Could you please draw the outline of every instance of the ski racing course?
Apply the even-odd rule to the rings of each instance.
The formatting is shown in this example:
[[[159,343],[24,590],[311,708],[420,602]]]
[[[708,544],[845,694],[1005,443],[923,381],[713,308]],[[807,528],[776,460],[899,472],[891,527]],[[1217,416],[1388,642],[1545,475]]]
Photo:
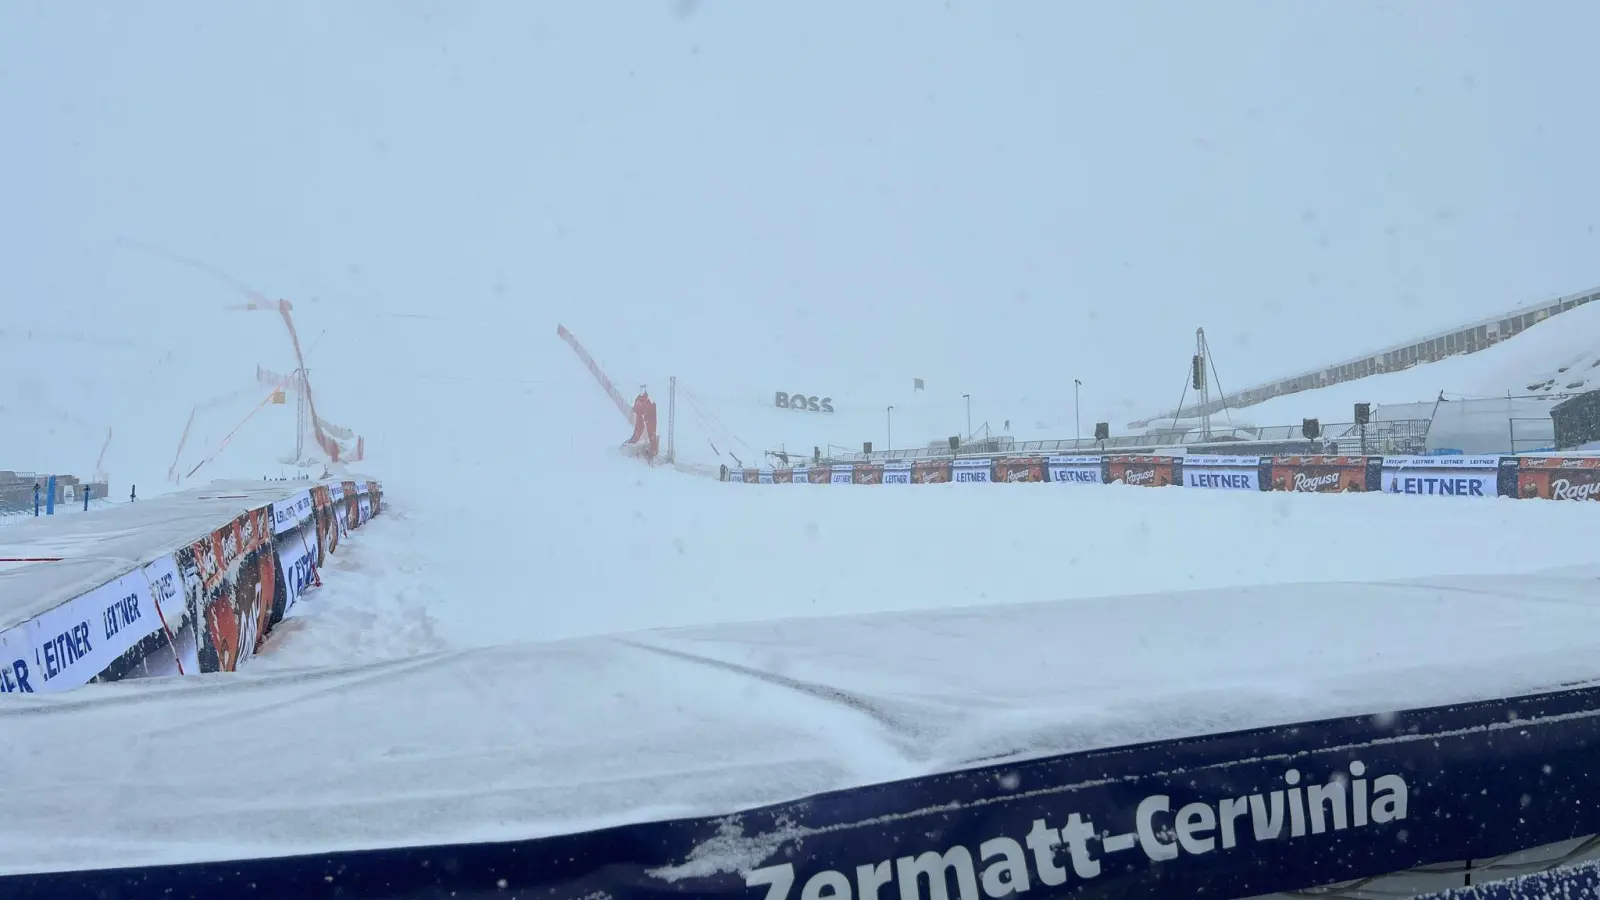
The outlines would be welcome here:
[[[325,564],[325,587],[305,595],[246,666],[196,677],[142,678],[0,699],[0,798],[0,896],[214,895],[379,897],[425,888],[472,896],[1000,897],[1029,888],[1035,896],[1255,896],[1542,848],[1530,868],[1585,850],[1600,817],[1589,802],[1600,767],[1600,614],[1592,600],[1600,563],[1588,504],[1361,494],[1235,493],[1104,485],[944,485],[758,490],[643,464],[616,451],[627,425],[564,346],[530,349],[520,382],[497,380],[486,352],[470,404],[456,403],[458,384],[420,381],[363,408],[370,469],[382,475],[385,510]],[[1392,876],[1416,891],[1461,885],[1460,871]],[[484,407],[504,426],[483,428]]]

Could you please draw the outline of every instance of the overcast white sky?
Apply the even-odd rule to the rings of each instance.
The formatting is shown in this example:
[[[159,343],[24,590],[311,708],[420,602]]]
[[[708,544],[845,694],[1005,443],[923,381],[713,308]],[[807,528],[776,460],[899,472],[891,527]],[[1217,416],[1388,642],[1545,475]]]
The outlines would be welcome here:
[[[1600,285],[1600,141],[1595,114],[1600,3],[1019,2],[469,2],[79,2],[0,0],[0,302],[7,320],[189,346],[229,294],[220,284],[122,242],[143,242],[202,259],[300,307],[303,329],[361,328],[379,311],[426,314],[427,365],[445,371],[519,373],[523,359],[565,353],[551,335],[558,320],[587,337],[624,383],[667,372],[752,395],[797,387],[864,402],[919,375],[939,390],[1047,394],[1085,380],[1084,419],[1122,421],[1176,401],[1196,325],[1207,327],[1224,387],[1234,388],[1526,301]],[[329,356],[325,379],[351,364]]]

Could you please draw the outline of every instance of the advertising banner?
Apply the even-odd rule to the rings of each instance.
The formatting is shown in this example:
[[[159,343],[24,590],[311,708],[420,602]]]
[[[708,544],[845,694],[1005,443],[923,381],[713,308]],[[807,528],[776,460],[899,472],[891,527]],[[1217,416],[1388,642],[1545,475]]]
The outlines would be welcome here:
[[[1101,456],[1054,456],[1047,459],[1049,481],[1061,483],[1098,484],[1102,482],[1103,470]]]
[[[198,612],[200,631],[199,659],[202,672],[232,671],[256,652],[270,629],[277,580],[270,507],[250,511],[177,553],[177,562],[191,601]],[[346,489],[347,502],[357,499],[353,490]]]
[[[863,463],[854,466],[854,483],[872,485],[882,484],[884,469],[881,464]]]
[[[316,565],[320,568],[325,564],[327,555],[336,551],[341,534],[337,521],[336,505],[331,497],[332,485],[315,485],[311,490],[317,537],[317,556]]]
[[[344,495],[344,515],[343,520],[346,531],[359,527],[361,523],[359,517],[359,497],[356,484],[352,481],[347,481],[343,483]]]
[[[951,481],[958,483],[987,483],[992,480],[993,460],[988,458],[958,458],[951,461]]]
[[[767,469],[761,469],[757,471],[757,483],[764,484],[771,484],[775,483],[773,470]]]
[[[1560,500],[1600,500],[1600,457],[1522,457],[1517,475],[1516,496],[1523,498],[1536,498]]]
[[[1271,490],[1278,491],[1338,493],[1343,492],[1363,492],[1369,490],[1369,471],[1368,458],[1359,456],[1291,455],[1274,457],[1271,462]],[[1379,472],[1371,472],[1370,488],[1376,488]]]
[[[883,463],[882,484],[912,484],[913,463],[909,460],[891,460]]]
[[[853,464],[835,464],[830,467],[830,476],[829,483],[834,484],[853,484],[855,481],[855,468]]]
[[[292,613],[297,602],[316,579],[317,555],[314,545],[315,535],[311,533],[312,522],[277,535],[274,542],[277,559],[276,573],[277,581],[274,593],[275,602],[269,624],[274,625]]]
[[[377,482],[368,482],[368,493],[373,516],[378,515],[381,511],[382,507],[381,496],[381,485]]]
[[[1111,482],[1119,482],[1129,485],[1162,487],[1174,484],[1174,458],[1158,456],[1119,456],[1109,457],[1108,477]]]
[[[778,484],[791,484],[794,480],[795,470],[791,468],[778,468],[773,471],[773,483]]]
[[[950,483],[952,473],[952,462],[948,459],[932,460],[916,461],[913,466],[912,478],[914,483],[921,484]]]
[[[814,484],[829,484],[832,473],[830,467],[823,465],[814,465],[808,468],[809,483]]]
[[[272,513],[274,525],[274,532],[279,534],[299,527],[312,516],[314,507],[311,493],[308,489],[287,500],[272,503]]]
[[[1046,463],[1045,458],[1005,458],[997,461],[995,467],[997,481],[1008,483],[1018,483],[1041,482],[1047,480]]]
[[[174,556],[168,555],[144,567],[143,577],[154,599],[162,627],[153,632],[137,647],[127,653],[103,680],[149,676],[161,676],[196,673],[200,671],[198,656],[199,641],[198,624]]]
[[[1382,463],[1382,488],[1385,493],[1404,495],[1475,498],[1498,496],[1498,471],[1500,456],[1385,456]]]
[[[1181,463],[1182,483],[1184,487],[1215,490],[1261,491],[1260,477],[1260,458],[1255,456],[1225,456],[1191,455],[1184,458]]]
[[[130,668],[137,654],[129,654],[152,636],[162,632],[162,608],[176,612],[183,605],[169,557],[134,570],[0,634],[0,693],[39,693],[61,691],[82,686],[106,672]],[[158,598],[165,598],[168,602],[158,609]]]
[[[462,864],[462,844],[334,852],[203,865],[29,875],[9,885],[35,895],[114,896],[127,900],[173,896],[284,896],[337,879],[346,896],[487,896],[484,872],[524,894],[553,900],[715,897],[779,900],[822,898],[978,900],[991,897],[1184,898],[1231,900],[1305,889],[1443,863],[1486,858],[1600,832],[1600,804],[1589,803],[1600,762],[1600,691],[1592,689],[1320,721],[1014,761],[832,792],[722,816],[644,822],[565,835],[469,846],[471,865]]]
[[[739,469],[730,469],[728,475],[728,481],[731,483],[745,483],[745,470]]]

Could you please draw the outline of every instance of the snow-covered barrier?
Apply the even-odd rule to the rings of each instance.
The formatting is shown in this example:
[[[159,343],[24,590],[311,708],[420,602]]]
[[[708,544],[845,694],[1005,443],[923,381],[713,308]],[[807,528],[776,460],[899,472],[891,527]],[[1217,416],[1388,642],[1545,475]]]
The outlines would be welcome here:
[[[1228,900],[1324,886],[1471,859],[1481,860],[1600,832],[1600,804],[1591,803],[1600,762],[1600,690],[1592,688],[1319,721],[1014,760],[821,794],[721,815],[653,821],[511,842],[417,845],[263,859],[17,876],[0,882],[23,896],[114,896],[130,900],[176,896],[489,897],[588,898],[732,897],[766,900],[853,898],[1143,897]],[[1459,872],[1411,873],[1412,892],[1462,884]]]
[[[1324,493],[1380,492],[1405,496],[1450,499],[1509,497],[1600,501],[1600,456],[1205,456],[1106,455],[1059,457],[961,457],[929,460],[823,464],[782,468],[724,469],[722,479],[734,483],[771,484],[842,484],[1031,483],[1114,484],[1153,487],[1177,486],[1198,490],[1319,492]]]
[[[148,676],[233,671],[255,654],[308,588],[320,584],[321,565],[348,532],[364,524],[383,507],[377,481],[351,479],[320,482],[234,482],[123,505],[95,516],[49,518],[7,529],[0,545],[0,693],[38,693],[68,690],[91,682]]]

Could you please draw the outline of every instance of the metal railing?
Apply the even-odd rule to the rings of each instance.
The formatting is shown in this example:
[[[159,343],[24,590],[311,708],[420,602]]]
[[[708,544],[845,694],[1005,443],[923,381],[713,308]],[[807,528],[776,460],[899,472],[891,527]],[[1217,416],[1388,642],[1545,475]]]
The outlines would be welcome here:
[[[1550,317],[1600,299],[1600,290],[1590,289],[1536,304],[1520,306],[1496,316],[1481,319],[1355,357],[1231,393],[1202,406],[1197,404],[1127,423],[1129,428],[1142,428],[1161,421],[1216,413],[1226,409],[1242,409],[1273,398],[1302,392],[1442,360],[1452,356],[1482,351],[1495,343],[1505,340]]]
[[[35,512],[31,504],[25,507],[8,505],[0,506],[0,528],[35,519]],[[85,512],[81,498],[71,502],[63,502],[56,505],[54,515],[70,515],[81,514]],[[100,498],[91,498],[87,512],[93,512],[121,505],[122,501],[111,500]],[[38,518],[45,518],[42,507]]]
[[[1341,455],[1381,454],[1402,455],[1424,452],[1430,422],[1422,418],[1371,422],[1364,427],[1351,423],[1325,425],[1317,439],[1305,439],[1300,426],[1237,427],[1214,429],[1209,441],[1194,430],[1180,434],[1117,436],[1104,441],[1077,439],[1027,441],[982,441],[952,450],[945,446],[841,454],[827,462],[880,462],[888,460],[930,460],[966,456],[993,456],[1000,457],[1109,454],[1136,454],[1195,449],[1231,453],[1247,453],[1255,449],[1260,456],[1279,452],[1279,444],[1286,453],[1330,452]]]

